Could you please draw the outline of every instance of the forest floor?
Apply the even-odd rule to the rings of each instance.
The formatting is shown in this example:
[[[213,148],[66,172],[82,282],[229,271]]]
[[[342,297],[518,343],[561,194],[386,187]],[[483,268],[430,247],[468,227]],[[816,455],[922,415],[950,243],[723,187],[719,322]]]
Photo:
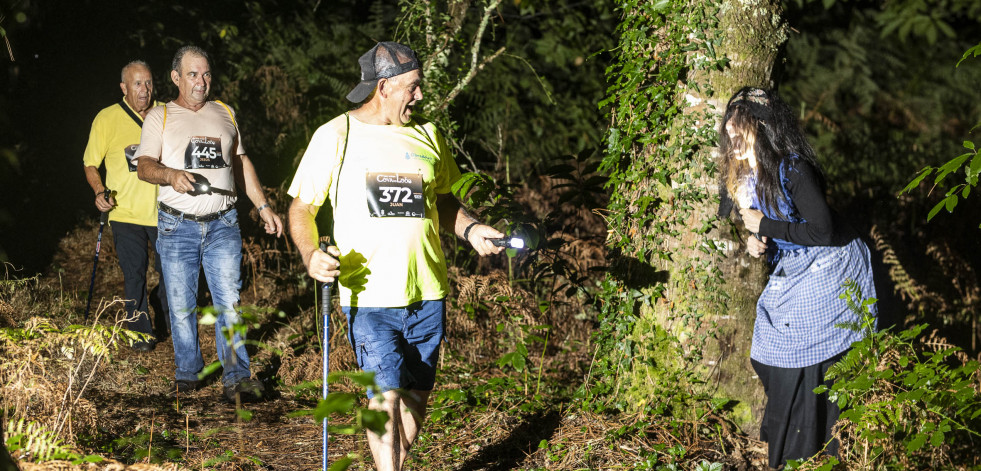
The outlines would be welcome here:
[[[725,419],[711,415],[695,421],[635,416],[583,407],[575,392],[590,380],[592,316],[541,317],[543,313],[507,305],[501,295],[514,299],[528,294],[509,289],[504,270],[481,276],[466,277],[452,272],[454,292],[448,299],[448,332],[427,422],[407,463],[408,469],[465,470],[550,469],[655,469],[673,464],[679,469],[710,469],[765,469],[765,444],[748,437]],[[249,333],[253,375],[263,382],[270,396],[265,401],[237,407],[225,401],[217,374],[210,375],[206,388],[175,398],[166,395],[173,382],[173,346],[167,337],[152,352],[142,353],[122,345],[100,363],[73,410],[69,428],[60,435],[68,448],[104,458],[99,464],[74,464],[64,461],[33,462],[29,456],[19,464],[23,470],[76,469],[240,469],[311,470],[320,468],[321,428],[311,415],[320,395],[321,362],[314,291],[286,242],[247,239],[242,306],[253,306],[258,322]],[[86,224],[64,237],[49,272],[0,293],[0,327],[22,327],[43,319],[61,328],[81,323],[98,226]],[[8,370],[3,391],[5,413],[44,423],[63,407],[66,387],[79,394],[78,383],[65,377],[13,382]],[[95,322],[110,327],[122,313],[122,279],[108,227],[102,243],[93,307]],[[329,416],[330,426],[350,426],[351,434],[335,433],[330,436],[329,456],[332,463],[354,458],[350,469],[373,469],[366,440],[353,413]],[[343,316],[335,305],[331,322],[331,371],[354,371],[353,353],[345,338]],[[529,347],[525,368],[498,364],[498,359],[521,341]],[[214,327],[201,324],[199,334],[205,365],[216,360]],[[49,376],[70,375],[72,357],[55,352],[45,360],[62,367],[21,369],[49,372]],[[360,386],[343,380],[331,384],[331,390],[353,393],[362,407],[367,401]],[[549,325],[544,343],[529,334],[528,325]]]

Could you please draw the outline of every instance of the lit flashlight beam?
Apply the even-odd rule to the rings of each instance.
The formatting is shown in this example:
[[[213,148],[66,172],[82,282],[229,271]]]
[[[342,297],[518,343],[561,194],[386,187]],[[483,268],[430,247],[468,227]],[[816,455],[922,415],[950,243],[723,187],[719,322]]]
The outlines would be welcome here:
[[[197,173],[190,173],[194,177],[191,183],[193,188],[196,193],[207,193],[211,190],[210,183],[205,177]]]

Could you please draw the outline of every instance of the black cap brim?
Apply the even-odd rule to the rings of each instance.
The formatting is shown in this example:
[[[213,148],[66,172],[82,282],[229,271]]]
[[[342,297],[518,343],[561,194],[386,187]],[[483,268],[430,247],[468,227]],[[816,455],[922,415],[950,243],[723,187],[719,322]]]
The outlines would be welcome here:
[[[361,103],[368,97],[375,88],[377,84],[377,80],[373,80],[369,81],[362,81],[345,97],[350,101],[354,103]]]

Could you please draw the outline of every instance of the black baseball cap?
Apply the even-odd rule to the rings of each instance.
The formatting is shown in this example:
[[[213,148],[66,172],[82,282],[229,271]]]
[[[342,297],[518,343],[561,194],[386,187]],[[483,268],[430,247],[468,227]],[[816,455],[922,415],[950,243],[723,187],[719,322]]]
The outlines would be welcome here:
[[[413,50],[407,46],[394,42],[380,42],[358,59],[361,70],[361,81],[346,97],[350,102],[359,103],[365,100],[376,87],[378,79],[389,78],[420,68],[420,64]]]

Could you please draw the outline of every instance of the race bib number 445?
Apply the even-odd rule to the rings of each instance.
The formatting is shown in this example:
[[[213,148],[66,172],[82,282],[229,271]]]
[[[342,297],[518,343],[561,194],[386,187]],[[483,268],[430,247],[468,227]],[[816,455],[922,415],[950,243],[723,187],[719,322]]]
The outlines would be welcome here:
[[[223,158],[220,138],[203,136],[192,136],[185,151],[185,169],[207,169],[224,168],[228,166]]]
[[[423,195],[423,179],[421,174],[378,172],[366,172],[366,193],[368,206],[371,217],[408,217],[421,218],[425,217],[425,203]]]

